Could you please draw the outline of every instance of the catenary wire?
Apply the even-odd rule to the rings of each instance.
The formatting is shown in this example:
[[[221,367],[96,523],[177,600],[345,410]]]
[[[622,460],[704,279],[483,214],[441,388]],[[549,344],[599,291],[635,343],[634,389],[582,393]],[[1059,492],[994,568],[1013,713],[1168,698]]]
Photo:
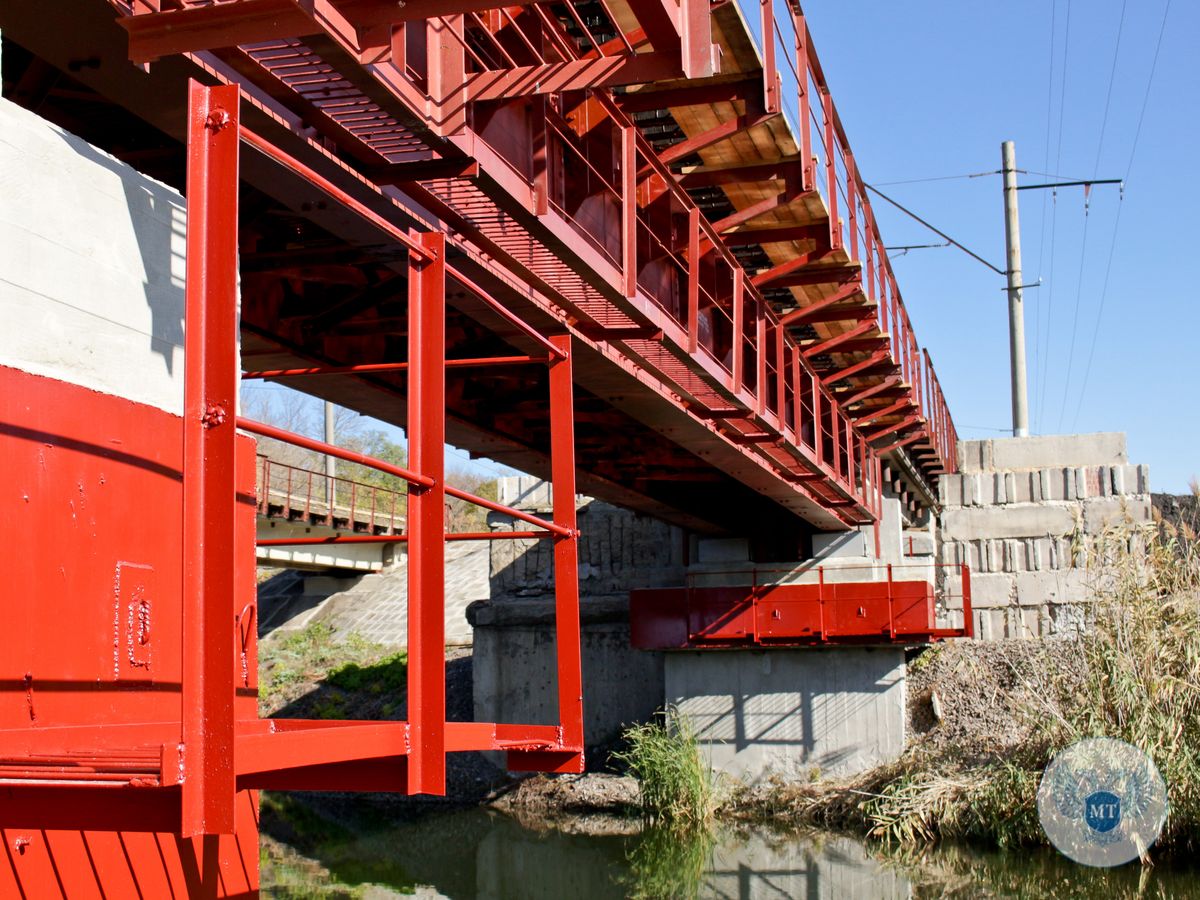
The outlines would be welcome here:
[[[1077,424],[1086,392],[1108,292],[1113,260],[1117,243],[1122,206],[1118,207],[1102,287],[1086,365],[1071,429]],[[1155,49],[1127,166],[1125,176],[1126,183],[1131,173],[1147,110],[1170,10],[1171,0],[1167,0]]]

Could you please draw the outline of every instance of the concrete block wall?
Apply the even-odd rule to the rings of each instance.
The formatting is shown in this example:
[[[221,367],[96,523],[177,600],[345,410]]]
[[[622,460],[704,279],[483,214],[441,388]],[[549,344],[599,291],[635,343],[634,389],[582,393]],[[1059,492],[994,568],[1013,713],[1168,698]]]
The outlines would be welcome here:
[[[580,596],[585,597],[628,593],[631,589],[682,585],[684,578],[684,535],[680,529],[650,517],[587,498],[582,498],[577,518],[581,533],[579,552]],[[554,582],[553,543],[545,540],[499,540],[491,542],[491,599],[500,600],[553,595]],[[500,480],[500,502],[541,514],[548,514],[550,499],[548,485],[523,477]],[[494,513],[488,520],[492,531],[526,530],[529,526]]]
[[[1115,532],[1129,541],[1151,520],[1149,467],[1129,464],[1124,433],[1103,433],[960,442],[961,473],[940,478],[940,563],[970,566],[976,636],[982,639],[1042,636],[1072,631],[1082,624],[1096,573],[1088,567],[1098,537]]]

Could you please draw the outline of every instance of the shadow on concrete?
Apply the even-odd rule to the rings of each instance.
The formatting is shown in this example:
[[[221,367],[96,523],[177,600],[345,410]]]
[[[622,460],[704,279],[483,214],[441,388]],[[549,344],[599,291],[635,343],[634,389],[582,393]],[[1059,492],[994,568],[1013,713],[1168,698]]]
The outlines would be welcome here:
[[[89,162],[114,174],[120,179],[124,192],[129,220],[142,261],[145,300],[151,314],[150,351],[162,357],[167,375],[174,375],[175,350],[182,350],[184,339],[184,307],[186,252],[186,202],[175,190],[152,179],[94,147],[84,140],[66,131],[56,131],[72,151]]]

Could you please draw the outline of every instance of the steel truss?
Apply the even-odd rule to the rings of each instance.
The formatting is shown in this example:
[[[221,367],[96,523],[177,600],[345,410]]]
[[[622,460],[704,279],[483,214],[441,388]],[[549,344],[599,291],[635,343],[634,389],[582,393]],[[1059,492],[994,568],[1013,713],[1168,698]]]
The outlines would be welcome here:
[[[916,343],[847,142],[798,5],[770,0],[760,3],[764,53],[761,75],[722,76],[713,64],[711,16],[707,3],[635,3],[637,27],[604,41],[581,19],[571,36],[545,4],[496,7],[470,1],[431,11],[419,3],[397,8],[368,0],[242,0],[219,4],[143,0],[130,6],[118,1],[135,61],[186,51],[241,82],[254,96],[287,106],[387,197],[408,197],[433,213],[474,266],[522,285],[578,338],[642,379],[649,374],[694,417],[805,500],[847,526],[873,521],[879,513],[880,457],[904,446],[929,476],[954,469],[954,431],[931,365]],[[802,119],[797,156],[773,162],[713,167],[687,165],[689,156],[778,116],[793,96]],[[631,119],[636,110],[719,100],[738,101],[745,112],[663,150],[651,146]],[[475,107],[500,108],[518,101],[532,104],[532,169],[523,174],[481,133]],[[775,182],[783,186],[777,195],[722,217],[704,215],[689,191],[706,186]],[[592,200],[611,201],[613,246],[596,246],[609,238],[582,233],[562,186],[566,167]],[[746,272],[732,248],[793,240],[813,244],[811,252],[757,274]],[[790,228],[754,226],[756,217],[818,195],[829,211],[825,225]],[[841,302],[780,309],[766,292],[833,283]],[[647,264],[677,272],[682,288],[678,304],[638,279]],[[585,129],[610,129],[620,157],[609,171],[591,155]],[[818,340],[805,339],[796,326],[849,322],[850,326]],[[684,224],[676,242],[658,239],[672,219]],[[863,392],[892,377],[895,396]],[[629,21],[617,7],[602,3],[608,22]],[[867,432],[857,420],[893,416]],[[848,256],[852,265],[826,265],[833,252]],[[677,360],[691,371],[680,378]]]

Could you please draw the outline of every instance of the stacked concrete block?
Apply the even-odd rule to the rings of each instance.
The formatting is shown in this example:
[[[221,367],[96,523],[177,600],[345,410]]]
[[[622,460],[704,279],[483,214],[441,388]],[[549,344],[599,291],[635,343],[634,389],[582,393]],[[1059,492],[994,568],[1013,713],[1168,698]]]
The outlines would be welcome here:
[[[1089,569],[1089,553],[1103,535],[1132,540],[1151,519],[1148,467],[1129,464],[1123,433],[1104,433],[962,442],[959,447],[960,473],[940,478],[942,511],[939,521],[940,562],[947,566],[969,565],[976,634],[983,639],[1044,636],[1077,629],[1085,618],[1085,608],[1093,592],[1094,569]],[[954,577],[949,579],[950,595],[955,593]]]
[[[580,591],[583,597],[628,593],[630,589],[672,586],[684,583],[684,536],[681,530],[658,520],[583,496],[578,502]],[[491,540],[491,599],[496,600],[550,596],[554,590],[554,543],[544,540]],[[548,484],[527,476],[500,479],[499,494],[501,503],[539,514],[548,514],[552,503]],[[489,516],[489,527],[494,531],[527,530],[528,525],[497,513]]]

